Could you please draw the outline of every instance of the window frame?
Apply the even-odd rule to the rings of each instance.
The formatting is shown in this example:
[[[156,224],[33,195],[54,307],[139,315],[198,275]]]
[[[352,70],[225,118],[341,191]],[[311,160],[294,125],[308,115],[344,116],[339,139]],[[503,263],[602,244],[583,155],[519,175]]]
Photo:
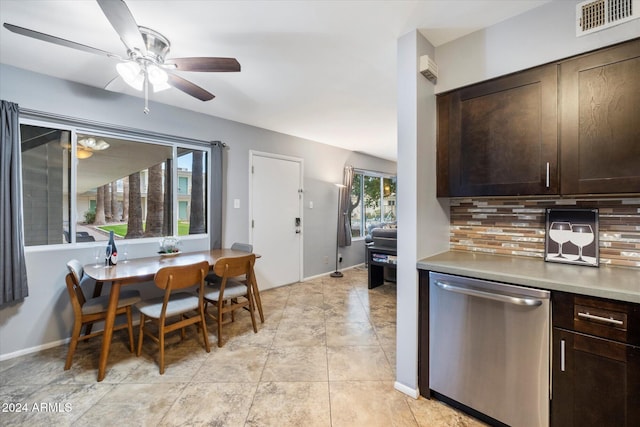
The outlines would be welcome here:
[[[363,169],[358,169],[354,168],[353,173],[355,175],[363,175],[360,186],[360,204],[358,208],[360,211],[360,224],[361,236],[352,236],[352,240],[357,241],[366,239],[366,213],[364,205],[364,177],[372,177],[380,179],[380,219],[382,223],[384,200],[384,179],[394,179],[396,182],[396,198],[397,196],[397,174],[394,174],[382,172]],[[353,230],[352,226],[351,217],[349,217],[351,231]],[[396,200],[395,208],[396,210],[396,219],[397,217],[397,198]]]
[[[30,251],[46,250],[52,248],[64,248],[95,245],[95,242],[76,242],[76,233],[78,217],[77,172],[78,159],[76,155],[77,139],[77,134],[88,134],[99,137],[115,138],[132,142],[168,146],[172,148],[172,157],[175,165],[172,169],[172,236],[185,240],[209,238],[211,229],[210,217],[211,189],[209,182],[205,184],[206,203],[205,208],[206,233],[178,236],[178,169],[177,165],[178,149],[200,150],[206,153],[206,176],[209,180],[212,172],[211,155],[211,146],[209,142],[193,139],[151,132],[130,128],[113,126],[100,123],[80,120],[31,110],[20,109],[19,127],[23,125],[45,127],[70,132],[70,140],[71,146],[68,159],[69,165],[69,198],[68,202],[69,216],[69,242],[25,246],[25,250]],[[143,237],[134,239],[128,239],[128,243],[156,241],[159,237]],[[24,202],[20,208],[24,215]]]

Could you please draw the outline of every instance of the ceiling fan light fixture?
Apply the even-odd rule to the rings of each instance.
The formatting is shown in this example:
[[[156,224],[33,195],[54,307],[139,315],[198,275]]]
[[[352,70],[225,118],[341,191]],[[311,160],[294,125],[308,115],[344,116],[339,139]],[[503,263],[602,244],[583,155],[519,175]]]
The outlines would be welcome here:
[[[101,151],[106,149],[110,147],[109,143],[103,140],[97,140],[91,136],[87,138],[83,138],[78,140],[78,144],[82,146],[80,149],[84,148],[85,149],[96,151]]]
[[[123,79],[126,83],[132,87],[137,90],[142,90],[143,85],[144,81],[144,74],[142,69],[138,63],[131,61],[119,63],[116,66],[116,68],[118,73]]]
[[[154,85],[154,90],[156,85],[167,84],[168,76],[166,72],[155,64],[148,64],[146,67],[148,77],[151,84]]]
[[[93,154],[93,153],[91,150],[85,149],[78,147],[76,151],[76,157],[81,160],[90,158]]]

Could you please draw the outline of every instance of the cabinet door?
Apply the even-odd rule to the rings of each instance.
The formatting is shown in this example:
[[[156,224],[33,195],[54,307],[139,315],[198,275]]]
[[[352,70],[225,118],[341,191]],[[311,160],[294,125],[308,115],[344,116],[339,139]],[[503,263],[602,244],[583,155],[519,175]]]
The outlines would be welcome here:
[[[561,63],[560,67],[561,155],[561,194],[611,193],[640,192],[640,38],[632,41]]]
[[[579,426],[619,427],[640,425],[640,348],[561,329],[553,328],[553,360],[551,418],[551,425],[564,427]]]
[[[438,171],[438,195],[444,195],[442,180],[448,180],[449,196],[518,195],[558,194],[557,159],[557,65],[548,65],[464,88],[443,96],[438,101],[438,159],[440,167]],[[448,170],[443,168],[448,163]]]

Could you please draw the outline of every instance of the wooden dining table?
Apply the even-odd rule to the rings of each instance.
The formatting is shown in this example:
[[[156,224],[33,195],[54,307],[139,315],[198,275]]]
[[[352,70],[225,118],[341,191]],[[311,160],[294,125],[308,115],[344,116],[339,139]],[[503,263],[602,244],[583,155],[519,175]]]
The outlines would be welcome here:
[[[152,281],[156,272],[161,268],[168,266],[175,266],[191,264],[207,260],[211,269],[220,258],[246,256],[247,252],[228,249],[214,249],[209,250],[184,253],[172,256],[156,256],[127,260],[109,268],[103,265],[89,264],[84,266],[84,272],[98,283],[111,282],[110,295],[106,318],[104,324],[104,331],[99,363],[98,378],[99,383],[104,379],[113,332],[115,317],[121,286],[143,282]],[[252,271],[249,278],[262,324],[264,319],[258,287],[254,272]],[[261,257],[257,253],[256,258]]]

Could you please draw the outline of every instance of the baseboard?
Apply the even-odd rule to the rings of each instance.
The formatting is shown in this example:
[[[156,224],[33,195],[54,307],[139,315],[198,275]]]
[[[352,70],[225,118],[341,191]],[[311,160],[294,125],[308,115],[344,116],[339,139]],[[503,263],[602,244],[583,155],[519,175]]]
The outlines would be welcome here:
[[[22,356],[34,353],[56,347],[68,344],[71,338],[68,337],[63,339],[54,341],[36,346],[20,350],[10,353],[4,354],[0,354],[0,362]],[[132,325],[135,331],[137,330],[137,326],[139,326],[140,321],[138,316],[135,313],[132,320]],[[99,323],[99,327],[102,328],[101,323]],[[102,339],[101,335],[98,339]],[[117,322],[116,325],[121,324]]]
[[[318,278],[324,277],[333,272],[333,270],[331,271],[315,275],[314,276],[304,277],[302,281],[304,282],[312,280]],[[365,263],[362,263],[358,264],[340,269],[339,271],[345,271],[357,268],[364,267]]]
[[[25,355],[30,354],[67,344],[70,340],[70,337],[65,339],[59,340],[36,346],[20,350],[10,353],[0,355],[0,361],[10,360],[11,359]]]
[[[419,391],[420,390],[411,388],[397,381],[394,384],[394,388],[399,391],[415,399],[419,399]]]

